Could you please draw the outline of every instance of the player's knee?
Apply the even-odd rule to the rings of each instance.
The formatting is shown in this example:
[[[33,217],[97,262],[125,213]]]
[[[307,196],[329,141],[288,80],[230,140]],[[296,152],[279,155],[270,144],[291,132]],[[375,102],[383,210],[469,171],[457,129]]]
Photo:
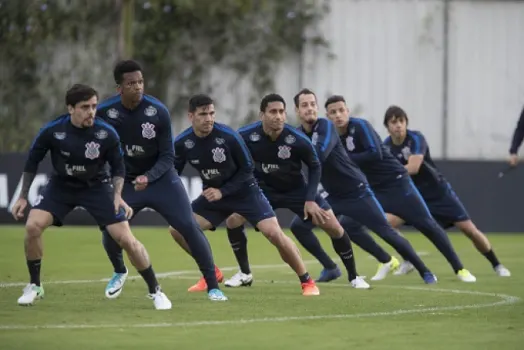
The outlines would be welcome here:
[[[245,219],[244,217],[236,213],[235,213],[231,215],[226,219],[226,224],[227,228],[231,229],[239,227],[244,224],[246,220]]]
[[[258,227],[259,229],[270,242],[274,245],[278,246],[282,245],[285,238],[285,235],[280,227],[276,222],[274,223],[270,222],[272,223],[267,223],[261,227]]]
[[[25,226],[26,231],[26,235],[29,237],[34,238],[41,236],[45,227],[45,225],[35,220],[28,220]]]

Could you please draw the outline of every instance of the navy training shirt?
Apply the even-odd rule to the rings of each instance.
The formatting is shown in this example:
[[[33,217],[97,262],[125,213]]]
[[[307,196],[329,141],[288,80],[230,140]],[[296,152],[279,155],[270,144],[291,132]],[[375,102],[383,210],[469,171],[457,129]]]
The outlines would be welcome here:
[[[254,174],[261,187],[267,186],[283,193],[297,189],[307,187],[306,201],[314,201],[316,196],[321,176],[321,165],[315,149],[310,140],[300,131],[285,123],[282,133],[273,141],[263,130],[262,122],[259,121],[245,126],[238,130],[248,147],[255,163],[255,169]],[[306,184],[302,167],[302,162],[308,166],[308,180]]]
[[[254,165],[249,151],[241,136],[234,130],[226,125],[215,122],[211,133],[204,137],[198,137],[190,127],[177,136],[174,143],[175,151],[175,169],[181,174],[187,161],[197,170],[202,180],[204,189],[211,187],[220,189],[223,197],[237,193],[243,189],[256,183],[253,173]]]

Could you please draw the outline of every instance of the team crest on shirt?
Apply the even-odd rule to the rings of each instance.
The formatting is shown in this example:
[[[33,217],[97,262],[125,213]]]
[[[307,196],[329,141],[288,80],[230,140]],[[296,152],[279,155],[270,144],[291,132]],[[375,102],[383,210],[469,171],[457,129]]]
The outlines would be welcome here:
[[[318,141],[318,133],[315,131],[312,135],[311,141],[313,145],[316,145]]]
[[[100,156],[100,152],[99,150],[100,146],[101,145],[95,142],[90,142],[85,144],[86,149],[85,152],[85,157],[88,159],[94,160]]]
[[[402,148],[401,153],[405,160],[409,160],[408,159],[411,154],[410,148],[408,146],[404,146],[406,147]]]
[[[215,140],[216,144],[221,145],[225,143],[225,140],[222,138],[217,138],[219,137],[215,138]]]
[[[291,147],[284,145],[278,147],[278,152],[277,156],[282,159],[286,159],[290,158],[291,154]]]
[[[107,111],[106,113],[109,118],[114,119],[118,118],[119,114],[118,110],[114,109],[116,108],[112,108],[108,110]]]
[[[191,139],[187,139],[184,143],[184,146],[188,149],[192,149],[195,145],[195,144]]]
[[[213,159],[214,162],[219,163],[226,161],[225,149],[220,147],[219,147],[212,149]]]
[[[260,140],[260,135],[258,133],[254,132],[250,134],[249,138],[252,142],[256,142]]]
[[[148,122],[148,123],[141,124],[142,130],[142,136],[147,139],[152,139],[156,137],[156,133],[154,129],[155,127],[155,125]]]
[[[108,132],[105,130],[102,129],[100,130],[95,133],[95,137],[98,139],[102,140],[107,138],[108,136]]]
[[[352,136],[348,136],[346,139],[346,147],[348,150],[349,151],[353,151],[355,148],[354,142],[354,138]]]
[[[291,134],[287,136],[286,136],[285,140],[284,138],[285,143],[290,144],[292,144],[296,142],[296,138],[292,135]]]
[[[66,136],[66,133],[64,132],[57,132],[53,133],[54,138],[58,140],[64,140]]]
[[[154,106],[150,105],[144,110],[144,114],[149,117],[151,117],[157,114],[157,110]]]

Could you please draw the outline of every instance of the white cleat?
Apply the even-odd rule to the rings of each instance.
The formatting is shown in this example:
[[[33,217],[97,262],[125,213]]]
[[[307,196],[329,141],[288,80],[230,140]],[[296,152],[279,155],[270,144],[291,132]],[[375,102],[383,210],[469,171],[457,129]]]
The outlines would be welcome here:
[[[369,289],[370,287],[370,286],[361,276],[357,276],[356,278],[350,281],[351,286],[356,289]]]
[[[253,282],[253,279],[252,274],[246,274],[239,271],[229,279],[224,282],[225,287],[234,287],[232,288],[247,286],[251,286]]]
[[[464,269],[461,270],[457,272],[457,276],[461,281],[471,283],[476,282],[476,277],[469,272],[468,270]]]
[[[392,257],[390,261],[386,263],[382,263],[380,264],[376,273],[371,279],[373,281],[377,281],[382,280],[386,278],[389,272],[399,268],[400,264],[398,260],[394,257]]]
[[[496,266],[495,269],[496,274],[501,277],[510,277],[511,275],[510,271],[505,267],[501,264],[500,264]]]
[[[105,291],[105,296],[110,299],[113,299],[118,297],[121,293],[123,289],[123,287],[128,276],[128,272],[127,269],[125,273],[114,273],[112,277],[106,286]]]
[[[168,310],[172,308],[172,304],[171,302],[163,292],[159,289],[153,294],[148,294],[148,298],[153,300],[155,309],[158,310]]]
[[[44,295],[44,290],[42,286],[36,286],[36,284],[27,284],[25,288],[23,290],[23,295],[19,298],[18,299],[18,304],[22,306],[26,306],[33,305],[36,300],[43,299]]]
[[[413,271],[414,271],[415,268],[414,267],[409,261],[403,261],[398,268],[398,269],[392,274],[397,276],[400,275],[404,275],[408,274]]]

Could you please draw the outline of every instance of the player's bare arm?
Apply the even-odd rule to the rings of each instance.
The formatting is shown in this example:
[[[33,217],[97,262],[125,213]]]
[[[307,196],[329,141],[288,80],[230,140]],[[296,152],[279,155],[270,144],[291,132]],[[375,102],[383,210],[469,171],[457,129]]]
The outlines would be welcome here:
[[[408,171],[409,175],[414,175],[419,173],[420,168],[423,163],[424,159],[424,155],[420,154],[415,154],[417,155],[411,155],[409,156],[407,164],[405,166],[406,170]]]

